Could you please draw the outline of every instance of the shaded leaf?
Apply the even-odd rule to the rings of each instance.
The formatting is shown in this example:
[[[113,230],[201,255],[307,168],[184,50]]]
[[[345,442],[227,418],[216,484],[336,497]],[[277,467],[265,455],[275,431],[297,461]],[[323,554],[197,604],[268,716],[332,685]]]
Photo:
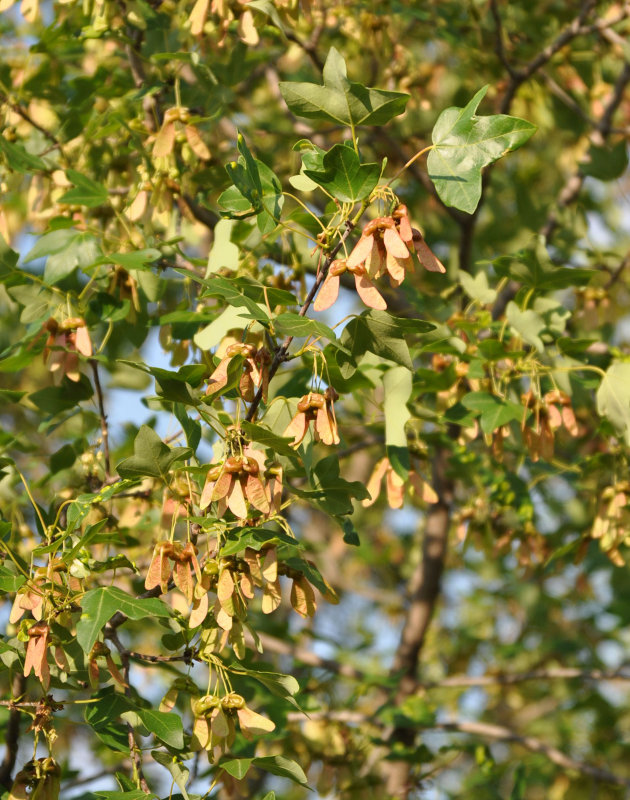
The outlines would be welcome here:
[[[189,447],[180,447],[170,448],[164,443],[153,429],[146,425],[142,425],[134,441],[134,455],[123,460],[117,466],[117,471],[122,478],[148,477],[156,477],[166,480],[169,472],[174,463],[189,457],[192,452]]]

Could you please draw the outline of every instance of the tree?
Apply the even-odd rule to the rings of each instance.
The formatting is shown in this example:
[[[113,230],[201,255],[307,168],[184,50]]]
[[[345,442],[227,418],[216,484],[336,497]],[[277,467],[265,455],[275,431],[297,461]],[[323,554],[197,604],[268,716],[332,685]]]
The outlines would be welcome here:
[[[3,0],[1,36],[0,364],[2,408],[0,503],[0,594],[6,629],[0,647],[1,719],[5,745],[0,777],[6,798],[301,798],[311,793],[340,798],[622,798],[628,791],[627,699],[630,383],[626,324],[629,296],[627,141],[630,124],[629,4],[621,2],[545,3],[434,0],[379,4],[234,0],[66,0],[56,4]]]

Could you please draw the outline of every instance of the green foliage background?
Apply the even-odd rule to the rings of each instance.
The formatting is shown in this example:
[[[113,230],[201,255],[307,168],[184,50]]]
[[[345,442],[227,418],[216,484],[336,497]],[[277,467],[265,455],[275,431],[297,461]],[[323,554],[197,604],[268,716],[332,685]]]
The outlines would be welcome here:
[[[291,0],[89,0],[0,6],[0,712],[7,750],[0,771],[6,797],[625,798],[629,784],[628,444],[630,443],[628,133],[630,129],[628,5],[622,2],[294,2]],[[327,312],[311,308],[333,256],[349,255],[367,221],[391,215],[400,200],[447,272],[424,271],[419,263],[398,288],[378,279],[388,310],[364,309],[352,277],[342,274],[340,298]],[[283,508],[247,518],[200,499],[211,465],[222,464],[243,445],[230,426],[283,472]],[[227,696],[230,688],[275,726],[237,735],[224,753],[194,754],[194,702],[206,693]],[[193,627],[184,591],[144,588],[157,541],[197,542],[211,610]],[[336,447],[314,442],[311,433],[296,450],[286,432],[301,397],[332,385],[341,442]],[[51,685],[23,675],[32,614],[8,621],[16,596],[32,585],[43,594]],[[225,383],[205,393],[230,342],[268,348],[273,373],[268,396],[242,396],[245,350],[225,367]],[[284,601],[271,614],[273,579],[262,578],[253,601],[228,581],[250,570],[245,554],[262,551],[266,577],[277,553]],[[368,500],[374,465],[381,462],[386,486],[373,506]],[[218,641],[220,610],[236,621],[226,647]],[[89,331],[93,353],[79,349],[80,331]],[[61,558],[60,584],[45,570]]]

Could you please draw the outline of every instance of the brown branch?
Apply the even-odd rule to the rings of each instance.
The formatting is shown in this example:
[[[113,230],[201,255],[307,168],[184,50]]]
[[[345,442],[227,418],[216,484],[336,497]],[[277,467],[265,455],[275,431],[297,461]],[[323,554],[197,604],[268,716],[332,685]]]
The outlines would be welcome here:
[[[107,419],[104,406],[104,397],[100,380],[98,368],[98,362],[90,358],[89,363],[93,373],[95,387],[100,419],[101,434],[103,446],[103,451],[105,462],[105,480],[111,478],[111,459],[109,443],[109,435]]]
[[[504,42],[504,36],[502,22],[499,10],[497,4],[497,0],[490,0],[490,11],[495,24],[495,52],[511,78],[515,78],[517,73],[508,59],[505,51]]]
[[[324,64],[317,52],[317,45],[320,37],[325,27],[320,24],[315,29],[309,41],[306,42],[302,40],[292,31],[287,29],[284,34],[288,40],[297,44],[307,55],[311,60],[314,66],[322,73]]]
[[[351,221],[346,220],[346,229],[337,243],[327,257],[325,262],[298,313],[299,316],[305,316],[319,289],[326,277],[330,266],[341,249],[344,243],[352,232],[355,226]],[[281,363],[285,361],[292,341],[294,337],[288,334],[275,354],[269,369],[269,382],[274,377]],[[246,420],[251,422],[255,417],[258,408],[262,399],[264,388],[260,385],[247,413]],[[365,208],[367,204],[364,202],[361,213]]]
[[[426,520],[422,550],[422,557],[409,580],[408,589],[409,603],[402,629],[400,642],[394,657],[390,674],[401,676],[394,702],[399,705],[418,690],[417,674],[420,655],[439,595],[446,553],[448,532],[450,525],[450,507],[453,489],[452,482],[446,475],[448,452],[444,446],[436,454],[433,482],[440,501],[430,507]],[[409,784],[411,765],[406,761],[384,761],[383,769],[388,795],[403,800],[408,797],[411,788]],[[390,748],[397,745],[408,747],[412,745],[416,735],[416,730],[405,725],[399,725],[394,728],[389,737]]]
[[[152,663],[162,663],[182,661],[190,665],[196,658],[196,653],[191,650],[187,650],[181,655],[176,655],[168,656],[145,654],[132,651],[125,651],[128,658],[140,661],[144,661]]]
[[[519,734],[507,727],[476,721],[452,721],[450,722],[435,722],[429,725],[417,726],[423,730],[437,729],[453,733],[461,733],[518,744],[528,750],[542,755],[554,764],[565,769],[574,771],[600,781],[615,785],[630,786],[630,779],[620,777],[609,771],[589,763],[575,759],[553,746],[535,737]],[[346,710],[323,710],[309,712],[308,720],[322,720],[361,725],[370,724],[378,726],[383,724],[369,714]],[[291,723],[307,721],[305,715],[299,712],[289,712],[286,719]],[[395,793],[389,795],[398,799],[402,795]]]
[[[137,782],[142,790],[148,794],[150,790],[143,773],[141,750],[136,741],[134,731],[132,726],[129,722],[125,722],[127,729],[127,734],[129,750],[133,766],[134,778]],[[124,647],[120,641],[115,630],[111,630],[108,637],[119,651],[122,666],[125,685],[124,693],[126,697],[131,697],[131,692],[129,676],[130,668],[130,654]]]
[[[418,684],[418,689],[423,690],[441,688],[464,688],[494,686],[509,686],[534,680],[572,680],[613,681],[617,680],[630,681],[630,665],[614,670],[583,670],[578,668],[566,667],[533,670],[529,672],[517,673],[502,673],[480,676],[455,675],[436,681],[424,681]]]
[[[591,142],[597,146],[603,145],[612,129],[612,123],[614,115],[625,95],[625,91],[630,81],[630,64],[626,61],[616,81],[610,97],[599,120],[590,136]],[[559,226],[559,213],[573,203],[578,197],[586,176],[581,170],[579,163],[575,171],[569,176],[562,189],[540,232],[549,241]],[[499,319],[503,314],[507,305],[515,296],[521,285],[511,280],[499,295],[492,311],[493,320]]]
[[[583,4],[580,12],[561,32],[553,41],[542,50],[521,69],[517,70],[510,70],[511,79],[502,100],[500,107],[501,113],[508,113],[514,98],[520,86],[530,78],[558,52],[572,40],[578,36],[594,32],[611,24],[617,24],[618,19],[611,23],[600,22],[590,26],[585,26],[584,22],[597,3],[597,0],[587,0]]]
[[[508,114],[519,87],[540,70],[558,52],[577,36],[602,32],[626,18],[630,12],[630,8],[627,4],[617,17],[607,20],[600,19],[590,25],[584,24],[588,16],[597,4],[597,0],[585,0],[579,14],[562,30],[560,34],[521,69],[514,68],[508,58],[503,45],[503,27],[496,0],[491,0],[490,8],[495,24],[495,51],[509,75],[508,85],[499,106],[500,113]],[[465,271],[469,271],[472,259],[472,248],[477,220],[484,201],[485,190],[489,184],[493,166],[491,164],[485,171],[481,198],[474,214],[460,221],[461,231],[459,253],[459,269]]]
[[[35,120],[32,117],[22,106],[12,101],[3,93],[0,98],[10,108],[29,124],[43,135],[47,139],[52,143],[53,147],[48,149],[46,153],[53,149],[58,149],[62,157],[65,157],[60,141],[54,135]]]
[[[180,195],[180,196],[196,220],[200,222],[212,231],[220,219],[219,215],[215,212],[198,204],[191,195],[184,193]]]
[[[617,79],[609,100],[605,107],[602,115],[590,137],[593,144],[597,146],[603,145],[610,132],[614,115],[624,97],[626,88],[630,82],[630,64],[626,62]],[[581,189],[586,177],[578,165],[575,171],[567,180],[559,195],[555,206],[550,213],[540,233],[548,240],[555,231],[558,225],[558,216],[561,211],[575,201]]]
[[[426,727],[452,732],[466,733],[477,736],[519,744],[526,749],[544,756],[554,764],[568,770],[572,770],[597,780],[616,785],[630,787],[630,779],[622,778],[606,770],[582,761],[577,760],[567,755],[555,747],[531,736],[521,735],[506,727],[482,722],[468,721],[436,723]]]
[[[0,765],[0,785],[7,789],[11,788],[12,782],[11,775],[16,761],[18,749],[20,732],[20,711],[13,701],[8,701],[2,705],[9,705],[10,709],[5,730],[5,751],[3,759]],[[20,671],[14,674],[12,685],[12,696],[16,698],[20,697],[24,692],[26,683],[26,679]]]
[[[263,633],[257,633],[264,650],[280,655],[289,655],[294,659],[310,666],[323,669],[346,678],[362,681],[366,679],[366,674],[348,664],[344,664],[332,659],[322,658],[309,650],[300,647],[292,642]],[[245,632],[245,639],[250,647],[254,647],[254,640],[250,633]]]

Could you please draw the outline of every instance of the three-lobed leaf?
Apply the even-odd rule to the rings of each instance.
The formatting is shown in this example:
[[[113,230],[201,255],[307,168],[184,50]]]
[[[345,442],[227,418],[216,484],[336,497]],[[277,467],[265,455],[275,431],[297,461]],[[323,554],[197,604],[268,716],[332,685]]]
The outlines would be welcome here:
[[[536,126],[526,120],[506,115],[476,116],[476,111],[489,87],[485,86],[479,90],[464,108],[452,107],[444,110],[439,116],[432,133],[433,145],[426,160],[429,175],[441,200],[448,206],[454,207],[471,214],[475,212],[481,196],[481,169],[521,146],[536,132]]]
[[[345,60],[336,49],[331,47],[323,71],[324,84],[286,81],[279,84],[280,91],[288,107],[294,114],[308,118],[320,119],[351,127],[358,125],[384,125],[394,117],[404,112],[409,95],[399,92],[369,88],[359,83],[348,80]]]
[[[187,447],[179,447],[171,448],[163,442],[155,431],[147,425],[142,425],[134,441],[134,455],[123,460],[117,466],[117,470],[121,478],[154,477],[166,480],[169,471],[175,462],[180,461],[190,456],[192,451]]]
[[[361,164],[358,154],[350,144],[335,144],[323,157],[321,170],[305,169],[304,174],[341,202],[355,203],[369,196],[376,186],[381,174],[381,166],[377,163]]]

